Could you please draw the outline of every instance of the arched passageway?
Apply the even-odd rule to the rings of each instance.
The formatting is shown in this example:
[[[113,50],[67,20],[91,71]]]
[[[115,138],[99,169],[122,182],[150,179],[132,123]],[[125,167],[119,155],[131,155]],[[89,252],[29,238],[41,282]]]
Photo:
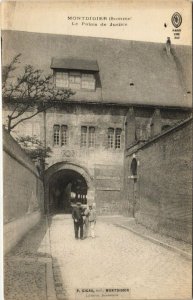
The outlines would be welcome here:
[[[84,204],[88,203],[87,202],[87,192],[88,188],[87,183],[83,176],[79,173],[73,170],[69,169],[65,169],[57,172],[52,175],[49,180],[49,213],[64,213],[68,214],[71,213],[72,206],[71,206],[74,202],[79,201]]]

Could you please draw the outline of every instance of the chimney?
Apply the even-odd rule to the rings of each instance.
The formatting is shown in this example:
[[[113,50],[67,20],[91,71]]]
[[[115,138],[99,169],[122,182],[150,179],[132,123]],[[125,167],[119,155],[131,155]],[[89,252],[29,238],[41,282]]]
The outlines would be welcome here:
[[[171,49],[171,42],[170,37],[167,37],[166,46],[166,51],[169,56]]]

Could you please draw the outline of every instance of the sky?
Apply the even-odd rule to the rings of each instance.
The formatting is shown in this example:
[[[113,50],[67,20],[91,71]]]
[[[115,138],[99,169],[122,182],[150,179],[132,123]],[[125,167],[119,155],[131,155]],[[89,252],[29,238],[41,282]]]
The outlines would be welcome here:
[[[2,28],[4,29],[61,34],[85,36],[90,36],[132,40],[137,40],[164,43],[169,36],[173,44],[191,45],[191,1],[187,0],[182,0],[178,1],[172,0],[123,0],[115,1],[111,0],[101,1],[94,0],[80,1],[40,1],[30,1],[7,1],[1,3],[2,21]],[[182,23],[178,30],[178,36],[174,35],[176,29],[171,22],[172,15],[177,11],[182,17]],[[77,20],[77,17],[98,17],[107,18],[107,20]],[[126,18],[129,20],[113,20],[109,20],[110,17],[117,18]],[[75,20],[68,20],[68,17],[73,17]],[[117,26],[120,22],[123,26]],[[180,38],[175,40],[175,36]],[[117,25],[110,26],[112,23]],[[97,24],[97,26],[88,24]]]

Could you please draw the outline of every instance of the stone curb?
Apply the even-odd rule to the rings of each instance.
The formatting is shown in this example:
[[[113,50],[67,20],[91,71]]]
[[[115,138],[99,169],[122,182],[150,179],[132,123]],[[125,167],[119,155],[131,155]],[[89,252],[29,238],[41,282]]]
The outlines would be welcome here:
[[[56,292],[55,288],[55,284],[53,270],[53,259],[51,251],[50,233],[50,231],[48,235],[49,253],[51,258],[49,262],[46,263],[46,279],[47,291],[46,289],[47,295],[47,300],[57,300]],[[49,220],[47,216],[46,218],[46,223],[48,231],[49,231]]]
[[[46,279],[47,291],[46,289],[47,295],[47,300],[57,300],[56,294],[54,281],[53,274],[52,265],[52,261],[46,263]]]
[[[52,258],[34,257],[25,257],[11,256],[7,256],[9,262],[16,261],[20,262],[21,261],[25,261],[29,263],[33,263],[40,262],[45,264],[46,270],[45,278],[46,282],[46,299],[49,300],[57,300],[55,289],[52,266]]]
[[[130,231],[135,234],[141,237],[154,243],[159,245],[176,253],[177,253],[182,256],[186,259],[188,260],[192,260],[192,255],[180,249],[165,243],[151,237],[143,234],[128,227],[123,225],[117,224],[112,224],[115,226],[123,228]]]

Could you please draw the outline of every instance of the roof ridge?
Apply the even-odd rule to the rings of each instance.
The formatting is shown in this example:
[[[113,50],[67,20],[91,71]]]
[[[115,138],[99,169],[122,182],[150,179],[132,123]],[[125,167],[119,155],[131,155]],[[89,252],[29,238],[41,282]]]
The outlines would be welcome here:
[[[71,34],[53,33],[40,32],[28,31],[20,30],[2,29],[1,32],[18,32],[36,34],[46,35],[59,36],[63,36],[77,38],[95,39],[110,40],[114,40],[127,42],[131,42],[145,44],[146,44],[165,45],[166,41],[162,42],[158,42],[138,40],[129,40],[117,38],[113,38],[96,36],[97,37],[93,36],[73,35]],[[187,47],[192,48],[192,45],[183,45],[173,44],[172,42],[172,46],[177,47]]]

